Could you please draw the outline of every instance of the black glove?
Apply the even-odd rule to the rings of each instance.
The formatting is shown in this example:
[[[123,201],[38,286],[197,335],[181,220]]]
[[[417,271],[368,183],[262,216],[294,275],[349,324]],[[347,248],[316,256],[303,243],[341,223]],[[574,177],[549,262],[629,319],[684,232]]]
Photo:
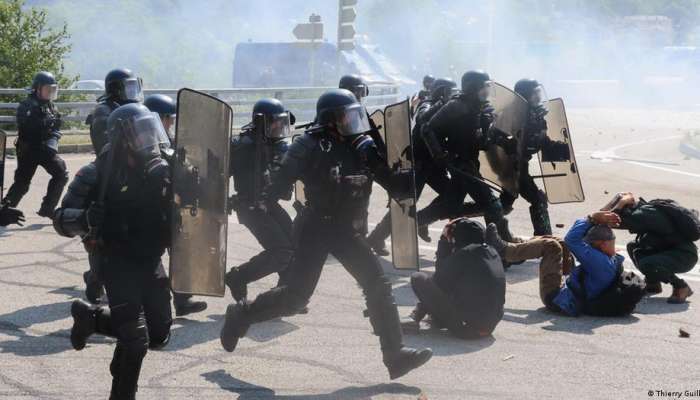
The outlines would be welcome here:
[[[436,157],[433,159],[436,166],[442,169],[446,169],[450,166],[452,159],[449,153],[447,152],[443,152],[440,156]]]
[[[104,207],[100,204],[93,202],[88,209],[86,213],[86,218],[87,224],[90,229],[101,227],[104,222],[105,218],[105,212]]]
[[[43,142],[43,147],[46,151],[52,155],[54,155],[58,153],[58,141],[59,139],[55,136],[52,135],[51,137]]]
[[[16,224],[20,226],[23,226],[22,222],[26,221],[24,215],[20,210],[14,208],[8,207],[2,207],[0,210],[0,226],[4,227],[11,224]]]

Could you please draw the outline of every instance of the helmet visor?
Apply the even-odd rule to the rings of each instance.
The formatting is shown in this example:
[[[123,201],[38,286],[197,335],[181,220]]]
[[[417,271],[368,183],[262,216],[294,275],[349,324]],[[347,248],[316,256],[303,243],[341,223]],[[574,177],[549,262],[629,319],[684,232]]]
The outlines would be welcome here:
[[[483,85],[479,90],[478,92],[478,96],[479,100],[483,102],[487,101],[490,97],[492,92],[492,81],[485,81]]]
[[[335,123],[339,134],[343,136],[351,136],[364,133],[370,130],[370,125],[365,107],[360,104],[353,104],[348,106],[333,110]]]
[[[130,78],[125,80],[124,81],[124,94],[125,100],[134,101],[140,102],[144,100],[142,88],[141,79],[137,78]]]
[[[43,85],[40,89],[42,92],[42,96],[47,100],[54,101],[57,99],[58,95],[58,85],[56,84],[50,84],[48,85]]]
[[[543,86],[539,84],[533,91],[528,100],[527,98],[529,104],[533,106],[545,106],[548,100],[546,92]]]
[[[163,145],[169,145],[170,141],[163,127],[162,123],[158,114],[154,113],[150,113],[145,115],[137,116],[122,122],[121,126],[122,130],[122,136],[130,150],[136,153],[148,153]]]
[[[283,113],[268,115],[265,116],[265,137],[271,139],[281,139],[286,138],[291,136],[291,130],[290,115],[287,111]]]
[[[354,94],[356,98],[360,101],[369,95],[369,90],[367,85],[365,84],[361,84],[359,85],[355,85],[348,89]]]

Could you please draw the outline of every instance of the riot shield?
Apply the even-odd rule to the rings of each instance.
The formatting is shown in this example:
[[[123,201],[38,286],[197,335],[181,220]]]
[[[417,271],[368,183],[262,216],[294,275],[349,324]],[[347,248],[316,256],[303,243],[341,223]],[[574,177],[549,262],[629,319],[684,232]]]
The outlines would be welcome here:
[[[4,200],[4,178],[5,166],[6,148],[6,144],[7,136],[6,131],[0,130],[0,201]]]
[[[382,110],[378,109],[379,110],[376,110],[370,114],[370,118],[374,123],[375,126],[377,126],[381,137],[383,140],[385,144],[386,142],[386,138],[384,126],[384,113]]]
[[[413,150],[412,145],[409,100],[387,106],[384,112],[384,130],[387,148],[387,163],[392,170],[411,171],[411,181],[410,196],[406,199],[390,201],[391,225],[392,261],[396,269],[419,269],[419,259],[417,235],[415,179],[413,173]]]
[[[567,119],[563,99],[557,98],[547,102],[548,113],[545,117],[547,124],[547,134],[548,142],[538,154],[545,188],[549,203],[554,204],[585,201],[585,196],[577,164],[575,158],[574,150]]]
[[[491,128],[496,129],[502,133],[513,137],[518,145],[514,154],[508,154],[504,148],[498,145],[492,145],[485,151],[480,153],[480,173],[484,179],[515,196],[519,194],[519,176],[518,161],[522,152],[522,134],[527,120],[528,106],[527,101],[517,94],[504,86],[494,82],[489,100],[494,110],[494,120]]]
[[[174,163],[172,184],[174,197],[172,239],[170,258],[170,277],[173,292],[221,297],[225,295],[224,276],[226,267],[227,229],[228,218],[227,207],[229,180],[229,166],[230,138],[233,120],[233,111],[227,104],[214,97],[189,89],[183,89],[178,92],[178,104],[175,141],[176,159]]]

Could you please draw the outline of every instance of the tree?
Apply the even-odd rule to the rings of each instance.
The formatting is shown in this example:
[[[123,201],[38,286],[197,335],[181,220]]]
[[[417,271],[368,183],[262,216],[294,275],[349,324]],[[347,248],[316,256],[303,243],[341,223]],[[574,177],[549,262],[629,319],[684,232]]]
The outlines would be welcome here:
[[[63,59],[71,49],[71,45],[67,42],[70,38],[66,24],[58,28],[51,28],[47,22],[47,14],[45,10],[32,7],[23,9],[24,0],[1,0],[0,5],[0,87],[27,87],[31,82],[35,73],[44,70],[54,74],[63,88],[69,85],[78,78],[65,76],[64,70]]]

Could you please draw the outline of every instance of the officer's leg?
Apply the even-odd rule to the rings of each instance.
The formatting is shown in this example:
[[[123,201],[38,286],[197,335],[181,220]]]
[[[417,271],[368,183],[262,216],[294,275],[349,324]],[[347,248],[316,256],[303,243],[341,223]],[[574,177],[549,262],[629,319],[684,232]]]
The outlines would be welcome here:
[[[528,173],[520,178],[520,193],[524,199],[530,203],[530,207],[529,210],[534,231],[534,236],[540,236],[551,235],[552,233],[551,225],[548,210],[547,196],[543,191],[538,188],[532,177]],[[506,207],[504,203],[504,208]]]
[[[168,343],[170,336],[170,328],[172,324],[172,316],[169,280],[165,273],[163,266],[159,261],[159,265],[144,292],[143,307],[148,329],[149,345],[151,349],[161,349]]]
[[[142,305],[143,289],[149,278],[145,265],[134,266],[123,260],[117,260],[111,259],[102,264],[105,287],[109,299],[112,329],[118,338],[110,368],[113,378],[111,399],[133,399],[137,390],[141,366],[148,349],[149,343],[148,329]]]
[[[14,181],[2,202],[12,207],[16,207],[29,189],[31,181],[39,164],[39,161],[36,152],[30,152],[26,150],[21,150],[19,144],[17,147],[17,168],[14,175]]]
[[[289,264],[294,254],[292,240],[286,227],[281,226],[270,214],[260,210],[242,210],[237,213],[240,222],[246,226],[264,249],[263,251],[245,263],[236,268],[232,268],[226,276],[226,283],[236,301],[244,299],[247,295],[247,284],[258,280],[270,274],[283,271]]]
[[[367,237],[367,241],[370,246],[380,255],[388,255],[388,251],[386,249],[385,241],[391,234],[391,213],[389,209],[387,211],[381,220],[374,229]]]
[[[468,192],[468,187],[463,179],[454,178],[450,180],[450,185],[441,193],[427,206],[417,213],[417,219],[418,225],[429,225],[436,221],[443,219],[448,219],[453,217],[461,211],[465,196]]]
[[[103,284],[99,277],[99,257],[97,252],[88,252],[88,259],[90,270],[83,273],[83,278],[86,285],[85,294],[88,301],[93,304],[99,304],[101,298],[103,294]]]
[[[225,322],[220,335],[222,346],[229,352],[234,351],[239,338],[243,337],[251,324],[261,322],[278,317],[293,314],[306,305],[316,286],[328,254],[327,243],[323,235],[315,232],[318,228],[307,221],[303,221],[304,226],[300,230],[299,246],[289,269],[286,285],[276,287],[257,296],[255,300],[249,303],[245,301],[228,306],[225,317]]]
[[[64,188],[69,179],[65,161],[57,155],[45,156],[41,161],[41,166],[50,174],[51,178],[48,184],[46,196],[43,199],[39,214],[46,217],[52,217],[55,209],[59,201]]]
[[[432,357],[431,349],[418,350],[404,346],[399,315],[392,293],[391,284],[383,272],[378,260],[369,247],[361,237],[350,232],[341,232],[333,238],[331,252],[354,278],[363,289],[370,321],[375,333],[379,336],[384,363],[388,368],[391,379],[395,379],[422,365]]]
[[[466,182],[467,192],[480,208],[484,210],[484,218],[486,223],[494,223],[498,229],[499,236],[508,242],[515,242],[515,238],[510,231],[508,221],[505,217],[501,203],[499,198],[495,196],[490,187],[484,182],[480,180],[474,179]]]

